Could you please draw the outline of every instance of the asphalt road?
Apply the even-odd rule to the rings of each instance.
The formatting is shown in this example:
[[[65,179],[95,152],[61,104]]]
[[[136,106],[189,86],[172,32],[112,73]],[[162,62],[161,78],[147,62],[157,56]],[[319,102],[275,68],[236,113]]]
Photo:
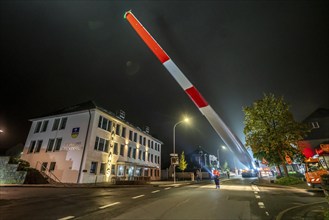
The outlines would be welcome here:
[[[220,190],[216,189],[214,183],[210,181],[206,181],[196,184],[185,184],[112,188],[71,188],[63,187],[59,188],[39,187],[0,187],[0,220],[21,219],[121,219],[246,219],[290,219],[298,216],[307,219],[322,219],[324,208],[329,208],[322,191],[309,191],[301,189],[287,188],[279,188],[264,186],[258,186],[252,183],[255,179],[250,178],[246,179],[232,179],[228,181],[222,181]]]

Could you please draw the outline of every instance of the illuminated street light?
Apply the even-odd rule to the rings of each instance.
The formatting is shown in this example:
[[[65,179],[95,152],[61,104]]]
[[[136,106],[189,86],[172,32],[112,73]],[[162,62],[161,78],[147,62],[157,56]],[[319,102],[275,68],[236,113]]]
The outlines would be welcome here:
[[[184,118],[184,120],[178,122],[174,125],[173,130],[173,157],[176,157],[175,148],[175,130],[176,126],[184,122],[189,122],[189,118],[185,117],[187,118]],[[174,183],[176,183],[176,177],[175,168],[176,164],[173,164],[174,172]]]

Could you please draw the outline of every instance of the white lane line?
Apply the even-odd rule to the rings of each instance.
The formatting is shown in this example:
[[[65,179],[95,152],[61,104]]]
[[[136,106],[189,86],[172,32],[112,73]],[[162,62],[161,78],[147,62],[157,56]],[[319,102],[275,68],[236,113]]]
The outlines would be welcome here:
[[[265,208],[265,206],[263,202],[258,202],[259,207],[261,208]]]
[[[269,213],[267,211],[265,212],[268,217],[269,215]]]
[[[68,216],[64,217],[57,220],[67,220],[72,219],[76,216]]]
[[[131,198],[133,199],[136,199],[144,196],[146,195],[141,195],[137,196]]]
[[[258,194],[258,192],[256,191],[253,192],[256,194]]]
[[[259,195],[255,195],[256,199],[260,199],[260,196]]]
[[[155,191],[150,192],[152,193],[156,193],[161,191],[159,190],[155,190]]]
[[[99,209],[102,209],[112,206],[119,204],[121,202],[117,202],[113,203],[99,207]]]
[[[165,190],[167,190],[171,188],[172,187],[169,187],[165,188]]]

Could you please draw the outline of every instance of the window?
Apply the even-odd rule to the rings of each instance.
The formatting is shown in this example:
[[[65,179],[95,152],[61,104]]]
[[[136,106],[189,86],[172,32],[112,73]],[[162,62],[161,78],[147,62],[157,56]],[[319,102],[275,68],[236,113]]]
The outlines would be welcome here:
[[[43,162],[41,166],[41,170],[40,168],[41,171],[46,171],[47,169],[48,162],[47,164],[47,162]]]
[[[55,139],[49,139],[47,148],[46,152],[51,151],[53,150],[53,146],[54,146]]]
[[[136,159],[136,148],[133,149],[133,154],[132,158],[135,159]]]
[[[128,150],[127,158],[128,156],[130,158],[131,157],[131,153],[132,147],[129,147]]]
[[[316,129],[320,128],[319,123],[317,122],[311,122],[311,129]]]
[[[111,175],[115,175],[116,174],[115,170],[115,166],[116,165],[112,164],[111,169]]]
[[[123,176],[124,174],[124,166],[123,165],[119,165],[118,167],[118,171],[117,175],[119,176]]]
[[[105,139],[101,138],[99,139],[99,143],[98,150],[100,151],[104,151],[105,145]]]
[[[130,129],[129,131],[129,140],[132,141],[133,139],[133,133]]]
[[[47,120],[45,121],[43,121],[42,126],[41,132],[45,132],[47,130],[48,122],[50,121]]]
[[[148,161],[150,161],[150,153],[148,153]]]
[[[150,140],[148,140],[148,147],[150,147]]]
[[[124,144],[121,144],[120,147],[120,155],[123,156],[124,156]]]
[[[126,127],[122,127],[121,137],[122,136],[124,139],[126,136]]]
[[[138,159],[141,160],[142,152],[143,151],[139,150]]]
[[[113,154],[116,154],[117,156],[118,152],[118,143],[114,142],[116,143],[114,143]]]
[[[152,140],[151,142],[151,149],[153,149],[153,146],[154,142]]]
[[[143,161],[145,161],[146,152],[144,150],[142,156]]]
[[[151,154],[151,161],[153,164],[153,154]]]
[[[61,144],[62,140],[62,138],[57,138],[55,144],[54,151],[59,151],[60,149]]]
[[[56,162],[51,162],[50,164],[49,171],[54,171],[55,169]]]
[[[98,150],[99,141],[99,137],[96,136],[95,143],[94,150]]]
[[[41,132],[40,131],[40,130],[42,122],[40,121],[38,122],[37,122],[34,132],[35,133]]]
[[[99,119],[98,127],[108,131],[111,131],[112,122],[111,121],[107,119],[102,116],[100,116]]]
[[[106,167],[106,163],[101,163],[100,166],[100,174],[101,174],[105,175]]]
[[[142,140],[143,138],[140,134],[139,139],[139,143],[142,144]]]
[[[35,153],[40,152],[40,151],[42,144],[43,141],[42,140],[38,140],[37,143],[35,151],[34,150]]]
[[[59,125],[60,121],[59,117],[58,119],[55,119],[52,129],[54,132],[54,130],[58,130]]]
[[[32,153],[35,147],[36,141],[31,141],[30,144],[29,148],[27,153]]]
[[[94,162],[91,162],[90,174],[91,173],[97,174],[97,167],[98,163],[93,161]]]
[[[134,142],[138,143],[137,142],[137,133],[134,133]]]
[[[65,129],[67,121],[67,118],[62,118],[60,126],[59,130],[60,128],[60,130]]]
[[[100,138],[96,136],[94,150],[102,151],[104,152],[108,152],[109,142],[109,140],[106,140],[102,138]]]
[[[120,135],[120,130],[121,126],[118,124],[117,123],[116,130],[116,135]]]
[[[144,137],[143,140],[143,145],[146,146],[146,137]]]

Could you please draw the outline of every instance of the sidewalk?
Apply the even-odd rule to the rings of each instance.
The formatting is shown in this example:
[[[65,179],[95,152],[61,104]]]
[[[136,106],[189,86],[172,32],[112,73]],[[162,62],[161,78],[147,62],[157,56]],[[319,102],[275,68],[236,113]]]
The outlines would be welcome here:
[[[284,188],[293,188],[304,189],[308,191],[323,191],[322,189],[318,188],[312,188],[307,185],[306,182],[301,183],[292,185],[283,185],[275,184],[274,182],[275,178],[271,177],[262,177],[264,178],[259,178],[252,183],[256,185],[271,187]]]
[[[175,184],[173,180],[166,180],[152,181],[148,183],[144,184],[130,184],[124,185],[126,184],[119,185],[111,183],[85,183],[81,184],[71,183],[67,183],[47,184],[0,184],[0,187],[38,187],[59,188],[65,188],[63,187],[72,188],[113,188],[134,187],[148,187],[146,186],[153,187],[176,187],[184,185],[197,184],[208,181],[213,181],[209,179],[203,179],[205,180],[198,181],[184,180],[180,180],[175,182]],[[220,181],[225,181],[229,179],[224,178]]]

